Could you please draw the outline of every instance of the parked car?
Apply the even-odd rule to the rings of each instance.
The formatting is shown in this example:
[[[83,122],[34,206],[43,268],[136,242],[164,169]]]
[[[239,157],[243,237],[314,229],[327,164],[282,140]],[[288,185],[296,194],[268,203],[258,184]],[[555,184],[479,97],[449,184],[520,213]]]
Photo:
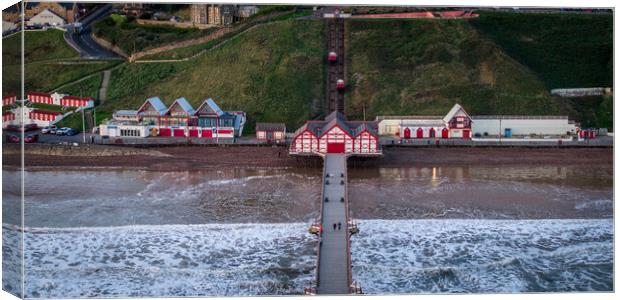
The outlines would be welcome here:
[[[7,131],[19,131],[21,130],[20,126],[16,125],[7,125],[5,129]]]
[[[9,125],[4,129],[7,131],[12,131],[21,132],[22,128],[18,125],[15,125],[11,124],[13,125]],[[38,128],[37,124],[26,124],[23,129],[24,131],[28,131],[37,130]]]
[[[6,135],[6,137],[5,137],[7,142],[12,143],[19,143],[20,141],[20,137],[16,135]]]
[[[66,134],[66,130],[69,128],[64,127],[62,128],[60,128],[56,130],[56,135],[60,135],[61,136]]]
[[[38,134],[34,134],[32,135],[28,135],[24,137],[24,143],[33,143],[38,141]]]
[[[52,133],[50,134],[55,134],[56,129],[57,129],[55,125],[51,125],[53,126],[48,126],[44,127],[41,131],[41,133],[45,134]],[[53,130],[54,132],[51,131]]]
[[[24,131],[31,131],[36,130],[38,129],[38,125],[33,123],[34,124],[28,124],[24,125]]]
[[[69,129],[65,131],[65,135],[70,136],[72,136],[77,135],[77,131],[71,128],[69,128]]]
[[[78,133],[73,129],[68,127],[64,127],[56,130],[56,135],[71,135],[69,134],[67,134],[71,131],[75,132],[75,134],[71,134],[72,135],[74,135]]]

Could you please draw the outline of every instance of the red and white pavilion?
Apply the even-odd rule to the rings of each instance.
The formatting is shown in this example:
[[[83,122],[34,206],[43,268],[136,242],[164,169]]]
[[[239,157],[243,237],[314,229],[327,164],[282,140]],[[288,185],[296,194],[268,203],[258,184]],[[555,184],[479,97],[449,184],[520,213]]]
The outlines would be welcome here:
[[[330,114],[322,121],[308,121],[294,133],[294,137],[291,144],[289,152],[292,155],[323,155],[329,153],[342,153],[350,155],[363,155],[368,156],[381,155],[376,121],[346,121],[343,114],[335,111]]]

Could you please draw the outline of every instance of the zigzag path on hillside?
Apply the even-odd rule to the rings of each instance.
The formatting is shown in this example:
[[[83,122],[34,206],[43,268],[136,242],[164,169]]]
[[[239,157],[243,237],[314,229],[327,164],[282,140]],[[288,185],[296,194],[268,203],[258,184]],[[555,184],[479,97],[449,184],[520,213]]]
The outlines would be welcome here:
[[[295,11],[290,11],[274,12],[267,15],[257,17],[253,20],[246,24],[242,24],[238,26],[226,27],[220,29],[204,37],[182,41],[174,44],[166,45],[134,53],[128,57],[130,62],[136,62],[139,58],[160,53],[163,52],[186,47],[201,44],[207,43],[230,33],[236,33],[238,34],[246,31],[272,18],[281,16]],[[170,61],[174,61],[176,60],[162,60],[158,62]],[[180,59],[176,61],[183,61],[185,59]]]

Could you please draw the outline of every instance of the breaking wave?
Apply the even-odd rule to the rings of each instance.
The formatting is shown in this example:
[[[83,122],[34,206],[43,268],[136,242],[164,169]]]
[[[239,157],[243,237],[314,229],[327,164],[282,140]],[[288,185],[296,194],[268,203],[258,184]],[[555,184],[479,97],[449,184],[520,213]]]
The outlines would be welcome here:
[[[365,293],[373,294],[398,293],[472,293],[495,292],[510,293],[521,292],[582,291],[613,291],[613,219],[598,219],[593,220],[372,220],[362,221],[360,225],[361,232],[352,238],[352,253],[353,277],[361,283]]]
[[[307,224],[302,223],[173,225],[72,228],[28,228],[26,232],[26,297],[128,297],[169,296],[228,296],[301,294],[304,287],[310,286],[314,278],[316,240],[306,232]],[[361,232],[352,238],[353,278],[362,284],[365,294],[422,293],[457,293],[581,291],[611,291],[613,287],[613,219],[578,220],[361,220]],[[19,285],[19,252],[9,246],[18,244],[19,235],[7,225],[3,228],[4,288],[10,291]]]

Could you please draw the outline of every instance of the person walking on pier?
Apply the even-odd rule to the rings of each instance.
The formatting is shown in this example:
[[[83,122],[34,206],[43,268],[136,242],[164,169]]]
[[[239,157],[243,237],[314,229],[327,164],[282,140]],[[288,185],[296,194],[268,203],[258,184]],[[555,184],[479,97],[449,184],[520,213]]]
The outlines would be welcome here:
[[[337,226],[337,224],[335,223],[333,223],[333,230],[336,230]]]
[[[342,226],[341,222],[338,222],[338,230],[341,230],[341,224]]]

